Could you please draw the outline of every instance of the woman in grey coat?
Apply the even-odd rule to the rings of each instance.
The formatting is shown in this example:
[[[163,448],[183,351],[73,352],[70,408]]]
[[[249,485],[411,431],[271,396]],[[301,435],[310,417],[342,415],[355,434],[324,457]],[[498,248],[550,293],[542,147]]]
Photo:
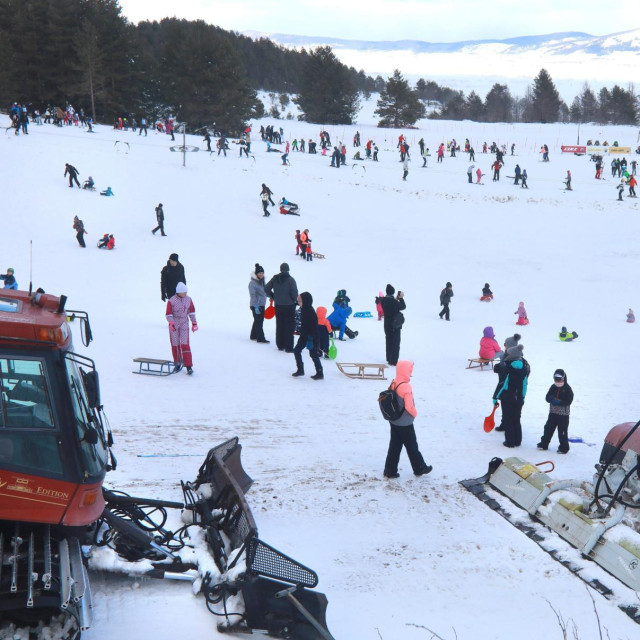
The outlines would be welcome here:
[[[250,281],[248,287],[250,295],[250,307],[253,318],[253,323],[250,335],[250,339],[260,343],[270,343],[265,338],[263,328],[265,305],[267,296],[266,296],[264,280],[264,271],[263,267],[256,263],[254,272],[252,272]]]

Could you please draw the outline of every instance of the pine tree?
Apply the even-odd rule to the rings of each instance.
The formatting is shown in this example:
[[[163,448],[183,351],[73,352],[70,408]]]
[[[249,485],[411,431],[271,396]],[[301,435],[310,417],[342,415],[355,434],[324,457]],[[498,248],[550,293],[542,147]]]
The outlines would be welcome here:
[[[531,115],[531,121],[544,123],[553,122],[557,122],[560,115],[561,100],[558,92],[549,74],[545,69],[541,69],[538,75],[534,80]]]
[[[377,126],[400,128],[415,124],[417,120],[425,117],[426,113],[424,105],[420,101],[418,95],[411,88],[397,68],[392,77],[388,79],[377,103],[377,108],[374,113],[382,118]]]
[[[598,116],[599,106],[597,98],[586,82],[579,97],[580,103],[582,122],[598,122]]]
[[[485,106],[481,98],[475,91],[471,91],[466,99],[464,118],[477,122],[482,122],[485,118]]]
[[[302,76],[297,96],[294,100],[302,112],[301,120],[325,124],[351,124],[359,108],[359,92],[348,68],[340,62],[329,46],[317,48],[309,54]]]
[[[487,94],[485,100],[486,122],[513,122],[513,101],[507,85],[496,83]]]
[[[613,124],[620,125],[633,125],[637,123],[637,108],[636,99],[633,93],[625,90],[616,84],[611,91],[611,98],[610,102],[611,108],[611,119]]]

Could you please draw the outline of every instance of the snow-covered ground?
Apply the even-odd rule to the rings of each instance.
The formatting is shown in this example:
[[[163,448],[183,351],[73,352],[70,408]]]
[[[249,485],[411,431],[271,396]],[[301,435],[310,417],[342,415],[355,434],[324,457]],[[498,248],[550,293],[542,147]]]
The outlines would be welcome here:
[[[376,105],[364,105],[358,127],[327,127],[334,141],[350,142],[356,130],[380,146],[380,162],[334,169],[322,155],[290,154],[291,167],[281,166],[279,154],[267,154],[253,125],[253,159],[239,158],[234,144],[227,159],[201,151],[187,155],[185,168],[167,136],[152,132],[146,137],[97,125],[94,135],[73,127],[31,126],[29,136],[1,136],[3,215],[0,255],[25,290],[29,281],[29,241],[33,240],[33,285],[69,297],[68,308],[88,310],[95,339],[87,350],[76,335],[76,348],[97,361],[105,407],[115,434],[119,468],[107,478],[108,485],[140,495],[180,499],[179,479],[193,479],[208,448],[236,434],[241,438],[245,470],[256,480],[248,495],[263,540],[316,570],[329,601],[328,626],[337,640],[415,640],[432,637],[427,627],[448,640],[563,638],[555,612],[575,622],[581,640],[600,638],[592,601],[583,583],[457,483],[483,474],[491,457],[505,455],[501,434],[482,431],[497,378],[492,372],[466,369],[467,359],[476,356],[483,328],[492,325],[500,342],[518,330],[532,371],[523,417],[524,440],[517,454],[535,463],[549,458],[557,465],[553,477],[590,479],[605,434],[614,424],[637,419],[640,408],[636,371],[640,352],[640,326],[624,323],[628,307],[640,310],[638,283],[640,204],[632,199],[616,202],[618,179],[594,180],[594,166],[587,158],[560,154],[560,144],[576,144],[575,125],[502,125],[423,121],[419,130],[406,130],[414,155],[406,183],[395,147],[398,133],[365,124]],[[403,453],[398,481],[381,478],[389,431],[378,410],[376,396],[387,383],[347,379],[328,361],[323,382],[291,377],[295,360],[274,347],[274,321],[265,321],[269,345],[251,343],[247,285],[255,262],[263,265],[269,278],[287,260],[300,291],[311,291],[315,304],[330,307],[337,290],[346,288],[355,311],[374,310],[374,297],[390,283],[404,292],[407,305],[400,357],[413,360],[418,442],[433,473],[416,479]],[[216,637],[215,620],[187,585],[94,574],[95,623],[86,640],[134,637],[164,639]],[[183,262],[201,330],[191,338],[195,374],[156,378],[131,375],[133,356],[170,357],[169,340],[159,286],[160,269],[174,251]],[[549,408],[543,399],[556,367],[564,367],[575,393],[569,433],[597,446],[574,444],[567,457],[535,449]],[[351,320],[358,339],[338,344],[338,361],[384,362],[383,325],[375,318]],[[476,150],[476,165],[486,173],[483,187],[467,184],[467,155],[422,168],[416,147],[421,136],[434,153],[440,141],[469,137]],[[593,593],[599,619],[611,639],[638,637],[638,628],[612,603]],[[261,214],[260,183],[301,206],[301,217]],[[637,147],[637,129],[581,125],[580,136]],[[490,181],[491,156],[479,153],[484,140],[516,145],[516,157],[507,156],[501,182]],[[111,185],[115,198],[69,188],[63,176],[65,161],[94,178],[99,190]],[[295,229],[308,227],[314,250],[327,258],[306,263],[295,257]],[[263,120],[285,129],[285,138],[317,139],[321,126],[289,121]],[[447,280],[454,285],[451,322],[439,321],[439,293]],[[163,202],[168,237],[153,236],[154,207]],[[85,220],[88,248],[80,250],[71,227],[74,214]],[[529,191],[516,187],[509,178],[517,161],[529,174]],[[106,232],[116,235],[116,251],[98,251],[95,242]],[[532,324],[516,328],[514,310],[524,300]],[[562,325],[580,334],[577,341],[563,344],[556,337]],[[484,282],[490,283],[496,298],[490,305],[478,302]],[[548,143],[552,161],[540,162],[539,147]],[[567,168],[573,172],[573,192],[563,191]],[[139,454],[182,454],[178,457],[143,457]],[[187,144],[204,145],[198,136],[188,136]]]

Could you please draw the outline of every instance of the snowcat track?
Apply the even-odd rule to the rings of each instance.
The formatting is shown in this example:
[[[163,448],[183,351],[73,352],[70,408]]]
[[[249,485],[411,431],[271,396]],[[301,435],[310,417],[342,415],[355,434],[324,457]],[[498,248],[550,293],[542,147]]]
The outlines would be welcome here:
[[[50,526],[19,522],[13,522],[0,529],[0,617],[4,625],[13,624],[20,628],[37,628],[42,619],[65,617],[70,624],[62,624],[69,629],[62,638],[66,640],[79,640],[82,631],[90,626],[92,605],[90,588],[82,556],[80,542],[77,537],[64,537],[57,539]]]
[[[523,522],[514,521],[497,500],[487,493],[487,485],[493,473],[502,462],[501,458],[493,458],[489,464],[489,470],[485,475],[474,479],[462,480],[458,483],[494,511],[498,513],[506,520],[533,541],[555,560],[561,564],[576,576],[607,599],[611,600],[614,594],[613,590],[595,578],[590,579],[582,575],[582,571],[585,567],[565,559],[561,557],[560,552],[545,545],[551,539],[542,535],[538,529]],[[630,605],[616,605],[623,612],[637,624],[640,624],[640,606]],[[531,520],[537,523],[551,534],[558,535],[536,518],[528,514]],[[491,488],[500,494],[499,490],[492,486]],[[520,507],[514,505],[518,509],[522,511]]]

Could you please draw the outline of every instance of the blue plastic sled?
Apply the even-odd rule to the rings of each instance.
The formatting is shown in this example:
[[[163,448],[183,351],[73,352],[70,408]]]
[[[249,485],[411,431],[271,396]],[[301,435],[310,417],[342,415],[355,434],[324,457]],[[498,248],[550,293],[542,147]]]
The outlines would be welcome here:
[[[361,312],[355,312],[352,317],[359,318],[368,318],[373,317],[371,312],[369,311],[365,311]]]

